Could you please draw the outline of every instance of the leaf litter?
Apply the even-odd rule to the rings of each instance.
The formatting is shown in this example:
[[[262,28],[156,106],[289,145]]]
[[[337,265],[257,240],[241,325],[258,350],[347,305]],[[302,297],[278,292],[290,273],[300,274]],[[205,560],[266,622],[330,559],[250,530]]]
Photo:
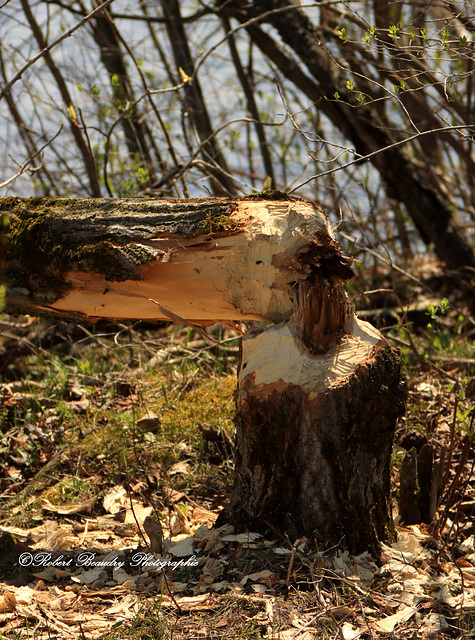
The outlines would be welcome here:
[[[398,540],[392,544],[383,544],[380,561],[365,553],[353,557],[345,551],[321,553],[311,549],[310,540],[298,541],[296,548],[301,569],[306,567],[313,577],[306,588],[317,595],[313,607],[298,600],[290,607],[285,621],[275,616],[279,595],[293,593],[293,584],[286,585],[285,571],[290,561],[279,541],[268,539],[258,533],[236,533],[228,524],[215,529],[204,523],[193,517],[193,509],[182,511],[184,533],[171,534],[164,517],[162,524],[164,535],[162,554],[151,554],[140,531],[147,510],[129,519],[134,521],[126,538],[116,533],[118,503],[109,498],[126,494],[118,487],[103,500],[112,512],[99,518],[86,518],[83,531],[79,533],[73,523],[49,521],[30,529],[3,525],[0,530],[17,541],[17,561],[23,568],[24,584],[6,580],[0,583],[0,631],[4,634],[19,633],[27,620],[34,624],[38,638],[100,638],[119,624],[131,623],[150,602],[158,603],[165,616],[167,611],[212,612],[222,608],[222,602],[243,601],[257,604],[259,623],[269,638],[317,638],[322,625],[333,626],[344,640],[406,634],[417,628],[421,638],[435,639],[448,628],[453,612],[475,611],[475,575],[473,539],[466,540],[461,550],[466,553],[455,562],[442,552],[426,526],[398,527]],[[342,586],[355,598],[347,600],[335,594]],[[251,558],[237,567],[236,560],[247,555]],[[40,567],[27,564],[33,559]]]
[[[66,499],[69,489],[56,505],[57,497],[39,492],[59,465],[71,465],[75,451],[59,447],[53,434],[62,428],[56,405],[43,383],[34,380],[0,385],[8,423],[21,425],[2,434],[7,460],[2,487],[14,513],[19,514],[40,495],[45,520],[38,527],[22,528],[7,520],[0,526],[3,567],[10,566],[0,581],[0,632],[4,637],[65,638],[135,638],[136,621],[152,619],[163,625],[151,637],[231,637],[304,639],[328,637],[350,638],[420,638],[424,640],[465,636],[457,627],[457,619],[475,614],[475,556],[473,528],[469,519],[474,507],[469,491],[448,494],[459,500],[460,510],[445,514],[442,527],[435,531],[426,525],[397,526],[398,541],[383,546],[379,560],[366,553],[354,557],[343,551],[318,552],[308,540],[288,541],[269,539],[255,532],[235,532],[230,526],[212,527],[221,507],[206,498],[206,489],[193,490],[201,505],[190,499],[185,480],[196,470],[196,450],[182,440],[174,446],[175,455],[166,463],[167,475],[174,480],[174,488],[163,486],[164,465],[149,458],[142,465],[147,472],[104,489],[103,475],[83,471],[80,452],[76,463],[87,483],[86,491]],[[134,410],[142,397],[135,386],[122,376],[116,384],[120,398],[109,399],[105,384],[92,377],[80,380],[70,376],[64,391],[65,410],[80,421],[94,408]],[[440,381],[423,374],[413,385],[410,395],[423,409],[408,413],[407,423],[437,416],[440,448],[453,451],[454,464],[461,458],[448,409],[454,392],[446,393]],[[145,440],[161,448],[155,437],[168,423],[161,410],[148,411],[135,423],[146,431]],[[43,551],[52,555],[47,566],[19,566],[20,554],[38,554]],[[163,536],[161,552],[157,554],[144,522],[160,520]],[[22,482],[38,464],[43,471],[34,476],[34,491],[23,491]],[[159,507],[142,493],[148,485],[163,496]],[[180,380],[178,397],[194,385],[194,374]],[[81,554],[93,555],[97,567],[78,560]],[[96,456],[99,466],[110,457],[106,449]],[[130,561],[137,552],[148,560],[148,565]],[[43,410],[32,420],[29,412],[39,404]],[[453,471],[443,479],[450,490]],[[209,424],[210,416],[200,416],[199,424]],[[206,440],[204,454],[213,445]],[[14,500],[20,489],[22,500]]]

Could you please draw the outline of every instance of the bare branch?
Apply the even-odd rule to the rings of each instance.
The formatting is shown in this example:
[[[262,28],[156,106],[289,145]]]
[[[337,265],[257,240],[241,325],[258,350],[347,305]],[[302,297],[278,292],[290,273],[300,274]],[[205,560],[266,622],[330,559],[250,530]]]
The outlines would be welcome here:
[[[101,11],[115,0],[105,0],[102,4],[91,12],[82,20],[72,28],[49,45],[45,43],[44,48],[36,55],[28,60],[25,64],[0,92],[0,101],[11,88],[22,76],[25,71],[32,66],[54,48],[69,37],[88,22],[92,17]]]

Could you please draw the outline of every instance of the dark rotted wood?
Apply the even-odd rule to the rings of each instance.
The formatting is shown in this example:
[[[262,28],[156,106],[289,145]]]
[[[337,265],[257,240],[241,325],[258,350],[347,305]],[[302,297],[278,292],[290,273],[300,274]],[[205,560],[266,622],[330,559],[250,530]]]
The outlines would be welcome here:
[[[427,442],[418,449],[414,446],[405,454],[400,471],[400,484],[398,506],[402,524],[409,525],[423,523],[430,524],[434,516],[435,509],[433,493],[436,489],[434,482],[433,446]]]

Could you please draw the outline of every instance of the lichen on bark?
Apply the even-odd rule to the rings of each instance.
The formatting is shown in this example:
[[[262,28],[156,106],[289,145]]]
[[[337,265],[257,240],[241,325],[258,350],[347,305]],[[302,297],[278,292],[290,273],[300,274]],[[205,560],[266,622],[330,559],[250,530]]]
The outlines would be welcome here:
[[[176,235],[184,239],[210,233],[231,232],[236,229],[236,224],[229,215],[235,203],[222,199],[209,200],[205,199],[184,201],[178,200],[125,199],[121,200],[52,198],[25,198],[0,198],[0,211],[4,211],[10,222],[7,237],[9,255],[23,265],[26,279],[28,273],[35,273],[50,283],[52,277],[61,281],[64,274],[73,269],[104,275],[107,279],[118,282],[141,279],[140,267],[155,260],[157,255],[163,252],[139,241],[150,241],[155,237]]]

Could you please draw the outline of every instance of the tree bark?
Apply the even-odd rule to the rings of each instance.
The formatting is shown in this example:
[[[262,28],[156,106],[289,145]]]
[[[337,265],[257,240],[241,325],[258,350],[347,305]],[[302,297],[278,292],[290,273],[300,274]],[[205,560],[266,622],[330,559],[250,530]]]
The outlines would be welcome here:
[[[7,311],[93,320],[97,318],[167,320],[200,324],[255,319],[271,321],[267,328],[249,332],[243,339],[237,391],[235,478],[231,504],[222,516],[240,529],[276,529],[295,537],[308,536],[324,547],[342,543],[352,551],[378,551],[378,545],[391,531],[389,464],[396,421],[404,409],[405,389],[399,358],[376,329],[356,318],[342,286],[354,276],[350,259],[343,256],[323,211],[309,203],[275,193],[272,199],[258,198],[189,200],[139,200],[0,199],[0,211],[7,212],[8,225],[1,267],[6,291]]]

